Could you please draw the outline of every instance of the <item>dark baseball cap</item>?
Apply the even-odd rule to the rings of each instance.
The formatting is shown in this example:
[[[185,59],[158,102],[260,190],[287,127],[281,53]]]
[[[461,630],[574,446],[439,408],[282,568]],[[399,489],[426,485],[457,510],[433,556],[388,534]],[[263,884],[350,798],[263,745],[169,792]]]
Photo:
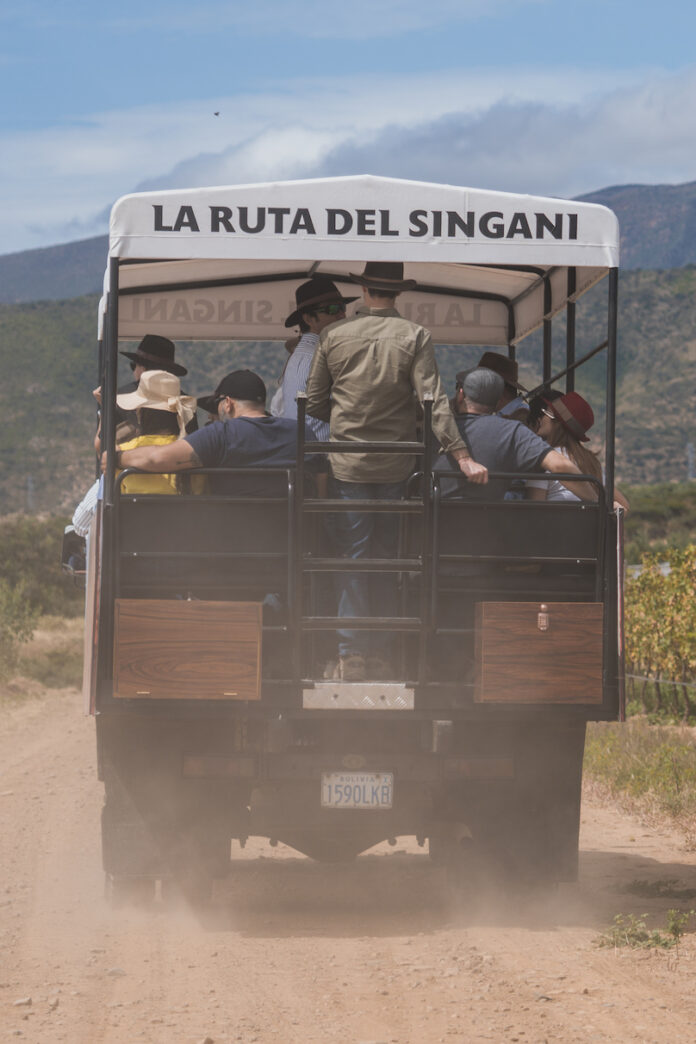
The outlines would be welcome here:
[[[212,395],[199,397],[196,404],[206,412],[216,414],[220,399],[228,396],[233,399],[252,402],[262,405],[266,403],[266,387],[262,379],[251,370],[238,370],[230,373],[223,377]]]

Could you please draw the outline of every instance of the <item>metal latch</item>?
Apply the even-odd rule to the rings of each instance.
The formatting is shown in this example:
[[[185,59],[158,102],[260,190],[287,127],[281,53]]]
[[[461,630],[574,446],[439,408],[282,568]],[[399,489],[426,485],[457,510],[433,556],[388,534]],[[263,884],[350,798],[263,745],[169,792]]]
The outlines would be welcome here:
[[[548,606],[544,603],[542,603],[539,608],[537,626],[540,631],[545,632],[549,630],[549,621]]]

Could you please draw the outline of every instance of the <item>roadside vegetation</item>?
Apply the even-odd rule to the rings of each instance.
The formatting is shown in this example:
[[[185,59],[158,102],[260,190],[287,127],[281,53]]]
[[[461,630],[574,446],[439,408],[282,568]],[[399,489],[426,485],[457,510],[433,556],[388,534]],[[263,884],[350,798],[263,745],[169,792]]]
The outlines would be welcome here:
[[[663,560],[671,550],[685,548],[694,541],[696,533],[696,481],[635,486],[621,486],[632,506],[625,523],[625,560],[628,565],[638,564],[644,554],[651,552]]]
[[[17,695],[25,691],[20,679],[31,679],[46,687],[57,688],[80,684],[82,664],[82,620],[84,593],[61,570],[60,560],[63,529],[68,519],[53,517],[14,516],[0,520],[0,681],[19,680],[7,692]]]
[[[686,836],[688,846],[696,848],[696,659],[696,545],[642,555],[640,575],[627,578],[626,597],[627,723],[594,723],[588,729],[585,755],[585,774],[589,785],[653,820],[668,820]],[[668,563],[670,570],[665,576],[659,563]]]
[[[588,729],[585,756],[585,770],[589,778],[614,797],[624,797],[631,803],[658,817],[666,817],[693,826],[696,822],[696,740],[693,729],[666,725],[652,725],[644,718],[636,717],[623,724],[609,722],[592,724]]]
[[[600,947],[610,947],[615,948],[626,947],[636,949],[678,949],[679,943],[694,915],[694,910],[682,911],[670,908],[667,913],[665,930],[647,928],[647,915],[626,915],[618,914],[614,917],[611,927],[599,936],[595,943]]]
[[[641,573],[627,579],[625,597],[627,690],[629,712],[653,715],[659,720],[693,721],[696,717],[696,543],[681,549],[671,549],[662,554],[652,553],[641,556]],[[669,567],[667,574],[660,568],[661,562]]]

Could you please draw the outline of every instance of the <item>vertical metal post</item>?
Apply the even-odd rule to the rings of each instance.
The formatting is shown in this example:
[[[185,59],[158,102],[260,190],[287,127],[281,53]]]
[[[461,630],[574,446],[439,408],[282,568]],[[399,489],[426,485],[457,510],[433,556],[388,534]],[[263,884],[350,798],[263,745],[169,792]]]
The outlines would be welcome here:
[[[552,321],[550,317],[552,305],[552,297],[550,280],[547,275],[544,279],[543,302],[544,313],[543,328],[543,379],[546,383],[552,374]]]
[[[113,506],[113,491],[115,471],[115,430],[118,353],[118,287],[119,277],[118,258],[111,257],[109,263],[109,291],[107,299],[104,381],[102,392],[102,437],[101,441],[102,451],[107,450],[107,465],[105,475],[104,501],[107,507]]]
[[[618,699],[618,720],[624,723],[626,719],[625,660],[625,630],[624,571],[624,514],[623,509],[619,508],[615,511],[617,539],[616,543],[617,597],[617,677]]]
[[[292,677],[294,683],[299,684],[301,679],[302,644],[303,632],[302,624],[303,606],[304,505],[305,487],[304,463],[305,451],[306,396],[304,392],[298,392],[296,397],[297,407],[296,464],[294,545],[289,548],[293,558],[294,570],[294,605],[289,606],[289,610],[292,632]]]
[[[113,257],[109,261],[109,291],[107,295],[103,366],[101,450],[107,452],[107,465],[104,477],[104,504],[102,516],[101,562],[98,566],[101,574],[101,587],[99,617],[99,676],[97,686],[102,681],[108,685],[107,691],[111,694],[113,674],[113,635],[116,557],[118,552],[114,514],[115,442],[115,430],[118,353],[118,286],[119,278],[118,259]]]
[[[418,681],[420,685],[426,685],[428,678],[428,656],[432,624],[431,615],[432,580],[432,507],[433,503],[432,492],[432,423],[433,395],[424,396],[423,406],[424,412],[423,437],[424,442],[423,459],[423,480],[422,499],[423,503],[422,524],[420,605],[420,627],[418,657]]]
[[[98,341],[97,345],[98,353],[98,368],[97,385],[104,388],[104,341],[102,332],[102,336]],[[102,407],[98,407],[96,411],[97,429],[102,421]],[[98,479],[100,475],[100,462],[97,457],[95,464],[96,470],[96,478]]]
[[[576,341],[576,303],[570,298],[575,294],[577,283],[577,271],[575,267],[568,267],[567,280],[566,333],[566,367],[568,371],[566,375],[566,392],[575,391],[575,372],[574,368]]]
[[[616,390],[618,307],[618,268],[611,268],[609,276],[607,348],[606,369],[606,415],[605,438],[605,482],[606,498],[609,509],[613,507],[614,495],[615,465]]]

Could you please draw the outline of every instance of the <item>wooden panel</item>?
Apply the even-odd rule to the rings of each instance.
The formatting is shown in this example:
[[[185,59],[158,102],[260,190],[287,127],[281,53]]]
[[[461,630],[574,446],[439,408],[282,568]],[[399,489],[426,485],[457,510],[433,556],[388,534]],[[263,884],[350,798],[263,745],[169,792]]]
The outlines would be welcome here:
[[[547,602],[548,630],[539,629],[540,602],[478,602],[476,606],[476,680],[475,701],[482,702],[557,704],[598,704],[602,702],[603,630],[603,604],[597,603]]]
[[[114,643],[114,696],[123,698],[186,699],[223,699],[256,700],[260,698],[260,681],[262,605],[255,602],[186,601],[182,600],[118,599],[115,604]]]

